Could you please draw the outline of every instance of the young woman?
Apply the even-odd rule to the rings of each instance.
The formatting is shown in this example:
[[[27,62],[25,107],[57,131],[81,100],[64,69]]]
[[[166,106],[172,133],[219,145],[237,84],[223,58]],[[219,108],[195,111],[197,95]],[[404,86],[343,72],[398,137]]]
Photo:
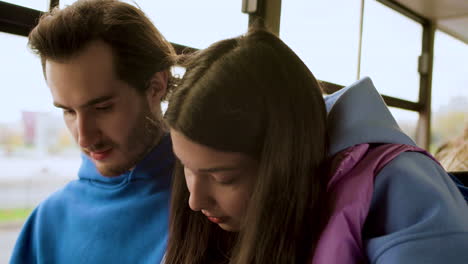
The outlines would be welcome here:
[[[468,258],[465,246],[468,242],[467,207],[461,195],[441,167],[402,133],[369,79],[364,79],[324,99],[318,82],[299,58],[277,37],[263,30],[253,30],[244,36],[221,41],[195,54],[186,61],[186,72],[181,83],[171,98],[166,117],[170,126],[174,152],[179,160],[173,182],[170,228],[166,263],[388,263],[453,263]]]

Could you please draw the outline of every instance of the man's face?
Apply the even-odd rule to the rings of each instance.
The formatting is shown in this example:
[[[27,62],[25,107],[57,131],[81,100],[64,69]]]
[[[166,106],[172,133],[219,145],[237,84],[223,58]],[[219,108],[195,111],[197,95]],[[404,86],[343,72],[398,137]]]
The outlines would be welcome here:
[[[151,150],[160,132],[160,128],[154,126],[148,118],[156,120],[151,107],[156,107],[151,96],[143,95],[126,83],[118,79],[114,73],[112,52],[110,47],[103,42],[97,41],[89,44],[87,48],[76,56],[65,62],[46,61],[46,78],[54,100],[54,105],[63,109],[65,123],[83,152],[90,157],[101,174],[105,176],[117,176],[129,170]]]

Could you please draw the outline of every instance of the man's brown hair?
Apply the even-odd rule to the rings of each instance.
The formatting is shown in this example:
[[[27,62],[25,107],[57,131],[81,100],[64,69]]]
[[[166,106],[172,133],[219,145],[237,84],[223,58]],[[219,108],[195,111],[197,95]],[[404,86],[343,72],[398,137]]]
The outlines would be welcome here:
[[[173,48],[141,10],[129,4],[114,0],[80,0],[63,9],[56,8],[42,16],[38,24],[29,35],[29,47],[40,56],[45,77],[45,60],[51,60],[60,62],[68,60],[79,54],[89,43],[99,40],[103,41],[111,47],[114,55],[115,72],[119,79],[126,82],[140,92],[144,92],[148,87],[149,82],[154,74],[161,71],[169,71],[170,67],[174,65],[175,53]],[[172,78],[169,78],[168,91],[171,87]]]

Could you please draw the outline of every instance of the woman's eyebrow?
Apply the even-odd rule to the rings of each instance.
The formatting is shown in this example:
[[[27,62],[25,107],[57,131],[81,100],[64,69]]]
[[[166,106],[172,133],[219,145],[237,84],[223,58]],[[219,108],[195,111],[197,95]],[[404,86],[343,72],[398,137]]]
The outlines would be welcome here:
[[[234,171],[239,170],[239,166],[217,166],[213,167],[197,169],[197,172],[204,173],[214,173],[219,172]],[[177,160],[182,166],[186,167],[175,151],[173,149],[174,155]]]
[[[234,171],[238,170],[238,167],[224,166],[220,166],[218,167],[205,168],[199,169],[196,171],[203,173],[214,173],[219,172]]]

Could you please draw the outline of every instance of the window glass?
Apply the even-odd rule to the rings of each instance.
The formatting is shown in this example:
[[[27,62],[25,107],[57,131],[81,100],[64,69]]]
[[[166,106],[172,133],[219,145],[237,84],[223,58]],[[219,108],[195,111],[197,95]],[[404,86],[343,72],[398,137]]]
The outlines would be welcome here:
[[[29,8],[38,10],[43,11],[45,11],[49,9],[49,1],[45,0],[33,0],[35,1],[27,0],[1,0],[4,2],[8,2],[16,5],[23,6]]]
[[[363,31],[362,50],[361,71],[360,76],[370,76],[380,93],[395,97],[417,102],[419,95],[419,85],[418,58],[421,54],[422,38],[422,26],[418,23],[384,5],[375,1],[370,1],[366,0],[365,5]]]
[[[389,107],[390,110],[393,116],[396,120],[399,126],[402,130],[403,132],[409,136],[415,141],[416,137],[416,132],[419,115],[417,112],[402,109],[393,107]]]
[[[280,37],[294,50],[310,69],[316,78],[341,85],[349,85],[357,79],[357,70],[360,14],[360,0],[339,0],[319,1],[299,0],[297,1],[283,1],[281,15]]]
[[[27,38],[0,32],[0,42],[2,46],[0,50],[0,77],[2,81],[0,101],[0,167],[2,171],[0,175],[0,226],[11,226],[8,230],[0,229],[0,236],[2,240],[0,251],[0,263],[7,263],[22,224],[33,208],[49,195],[70,180],[75,178],[80,161],[79,152],[67,130],[61,117],[61,112],[52,106],[52,98],[43,77],[39,58],[27,49]]]
[[[138,5],[147,15],[153,22],[161,33],[171,42],[180,44],[196,48],[204,48],[215,42],[225,38],[229,38],[243,34],[247,31],[248,25],[248,15],[241,12],[242,0],[223,1],[215,0],[202,0],[198,1],[178,0],[165,1],[159,0],[127,0],[128,3]],[[59,1],[62,7],[75,1],[71,0]]]
[[[433,74],[432,93],[432,134],[431,149],[435,150],[447,141],[461,136],[468,128],[468,45],[442,32],[437,31],[435,37]]]

